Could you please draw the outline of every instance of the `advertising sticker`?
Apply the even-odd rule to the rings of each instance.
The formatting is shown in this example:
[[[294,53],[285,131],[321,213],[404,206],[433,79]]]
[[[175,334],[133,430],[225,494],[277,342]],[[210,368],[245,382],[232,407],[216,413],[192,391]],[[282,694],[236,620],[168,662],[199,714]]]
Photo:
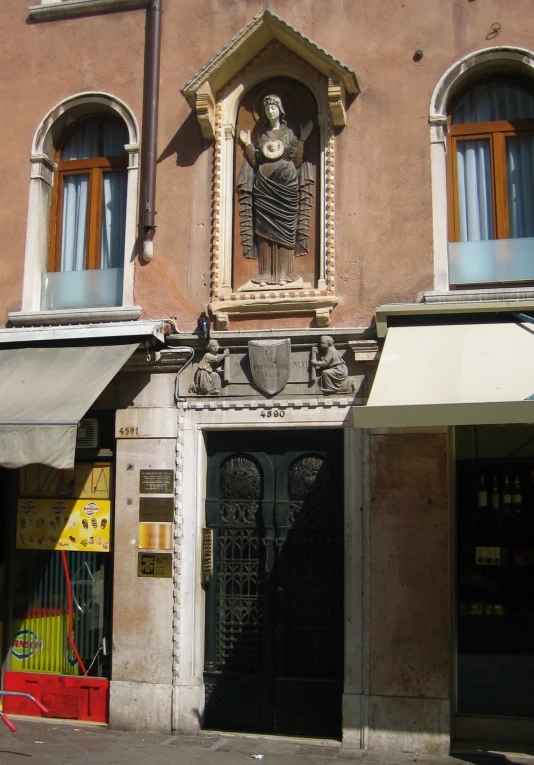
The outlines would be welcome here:
[[[17,505],[17,532],[16,545],[17,549],[36,550],[68,550],[102,552],[110,552],[110,527],[111,505],[110,500],[81,499],[77,500],[61,499],[57,500],[43,499],[20,499]]]

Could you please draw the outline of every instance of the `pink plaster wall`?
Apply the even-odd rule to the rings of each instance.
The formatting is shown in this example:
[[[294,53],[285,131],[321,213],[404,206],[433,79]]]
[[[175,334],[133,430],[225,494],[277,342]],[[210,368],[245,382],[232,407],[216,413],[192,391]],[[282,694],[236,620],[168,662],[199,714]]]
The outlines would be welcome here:
[[[449,590],[449,574],[447,445],[445,434],[413,434],[409,435],[379,435],[371,437],[370,482],[373,493],[371,500],[370,596],[370,695],[448,698],[450,669]]]
[[[463,55],[491,44],[532,47],[534,20],[530,0],[450,0],[446,2],[411,0],[383,0],[376,2],[336,0],[239,0],[165,0],[161,73],[156,258],[151,264],[136,267],[135,298],[149,317],[176,316],[181,329],[191,330],[209,298],[212,148],[204,142],[189,108],[178,89],[257,12],[269,7],[355,70],[362,91],[348,111],[348,124],[336,140],[336,293],[342,301],[333,314],[333,323],[342,326],[367,326],[378,303],[413,300],[419,291],[433,287],[433,270],[428,111],[432,91],[442,73]],[[33,24],[27,18],[25,0],[0,0],[2,27],[0,31],[0,95],[4,108],[1,125],[0,158],[4,181],[1,186],[0,321],[19,306],[21,297],[31,139],[40,120],[60,99],[85,89],[102,89],[124,99],[141,121],[144,26],[144,10]],[[491,43],[486,40],[492,21],[501,23],[501,32]],[[271,322],[255,319],[238,327],[272,326]],[[423,60],[416,64],[411,58],[418,47],[424,50]]]

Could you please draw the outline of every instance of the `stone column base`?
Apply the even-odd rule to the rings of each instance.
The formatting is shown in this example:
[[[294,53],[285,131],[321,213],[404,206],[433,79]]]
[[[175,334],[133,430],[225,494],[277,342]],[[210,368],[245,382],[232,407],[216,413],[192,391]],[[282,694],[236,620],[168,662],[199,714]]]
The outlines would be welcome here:
[[[136,682],[110,681],[110,728],[133,731],[146,731],[171,734],[171,711],[172,685],[155,684]]]
[[[450,749],[450,701],[446,699],[433,699],[400,697],[370,696],[365,699],[367,706],[367,716],[368,726],[364,737],[363,748],[426,753],[431,754],[448,754]]]

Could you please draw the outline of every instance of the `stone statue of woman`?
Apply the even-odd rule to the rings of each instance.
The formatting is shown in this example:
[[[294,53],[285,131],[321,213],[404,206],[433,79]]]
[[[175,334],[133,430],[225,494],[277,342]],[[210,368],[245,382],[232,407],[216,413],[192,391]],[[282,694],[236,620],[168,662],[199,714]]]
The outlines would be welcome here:
[[[244,257],[258,259],[258,274],[250,280],[259,286],[291,284],[300,278],[294,271],[294,257],[307,254],[309,250],[310,223],[314,178],[313,167],[304,157],[304,146],[313,129],[312,121],[301,127],[298,139],[287,124],[281,100],[277,95],[268,95],[263,99],[264,117],[255,132],[254,142],[249,131],[240,131],[239,138],[245,148],[245,160],[240,171],[237,186],[240,205],[241,237]]]

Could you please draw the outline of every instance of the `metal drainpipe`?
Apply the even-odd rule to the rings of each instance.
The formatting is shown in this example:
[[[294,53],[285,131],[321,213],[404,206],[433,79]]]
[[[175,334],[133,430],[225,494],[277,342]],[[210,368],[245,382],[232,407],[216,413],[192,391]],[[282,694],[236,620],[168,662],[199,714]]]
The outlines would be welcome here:
[[[151,261],[154,256],[153,240],[155,232],[155,209],[158,125],[161,36],[162,0],[151,0],[147,10],[147,24],[145,78],[143,113],[143,128],[141,154],[142,190],[141,224],[142,234],[142,257],[145,262]]]

